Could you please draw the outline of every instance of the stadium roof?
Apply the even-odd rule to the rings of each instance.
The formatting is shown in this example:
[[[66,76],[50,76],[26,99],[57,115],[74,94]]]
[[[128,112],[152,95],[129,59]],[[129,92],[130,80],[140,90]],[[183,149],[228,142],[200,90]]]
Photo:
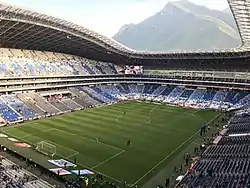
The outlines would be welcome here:
[[[140,59],[183,59],[212,58],[224,58],[234,56],[249,56],[250,48],[250,0],[228,0],[228,2],[236,21],[242,41],[242,45],[237,48],[225,50],[207,51],[198,51],[168,52],[155,52],[135,51],[119,43],[114,40],[99,34],[86,28],[70,22],[26,9],[6,4],[0,4],[0,46],[24,49],[59,52],[86,57],[91,57],[100,56],[96,59],[103,60],[107,60],[107,54],[115,56],[121,59],[125,57]]]

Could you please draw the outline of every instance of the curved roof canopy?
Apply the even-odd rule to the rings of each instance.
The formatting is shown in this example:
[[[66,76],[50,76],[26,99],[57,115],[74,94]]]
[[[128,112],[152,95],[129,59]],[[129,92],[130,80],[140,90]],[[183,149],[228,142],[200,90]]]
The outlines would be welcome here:
[[[0,4],[0,45],[3,47],[10,47],[23,49],[49,51],[58,52],[87,57],[93,57],[97,54],[99,54],[99,60],[108,60],[104,58],[107,54],[117,56],[121,61],[122,57],[141,59],[147,58],[148,59],[189,59],[212,58],[223,58],[233,56],[249,56],[250,48],[250,0],[228,0],[229,5],[235,18],[242,40],[242,44],[240,47],[232,49],[216,51],[199,51],[167,52],[153,52],[135,51],[109,38],[83,27],[61,19],[56,18],[18,7],[5,4]]]

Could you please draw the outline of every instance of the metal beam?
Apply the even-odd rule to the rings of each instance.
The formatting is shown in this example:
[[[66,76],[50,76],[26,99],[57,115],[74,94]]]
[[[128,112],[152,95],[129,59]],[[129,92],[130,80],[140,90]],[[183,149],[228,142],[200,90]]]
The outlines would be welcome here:
[[[18,42],[17,44],[23,43],[24,45],[26,40],[27,41],[31,38],[33,38],[42,33],[46,31],[47,30],[49,30],[49,28],[45,28],[43,29],[42,29],[39,31],[31,35],[30,33],[29,37],[27,37],[23,40]]]
[[[16,42],[14,43],[20,43],[22,41],[26,41],[27,38],[30,38],[30,36],[34,36],[36,34],[41,31],[41,29],[37,30],[37,29],[33,30],[29,30],[25,33],[24,33],[21,35],[16,36],[14,40],[12,40]]]
[[[37,41],[31,44],[27,46],[31,47],[30,46],[36,47],[38,44],[38,47],[41,41],[46,41],[45,38],[42,37],[40,38],[34,41]],[[46,38],[49,38],[58,34],[58,33],[53,30],[54,31],[49,32],[51,33],[53,34],[51,34],[46,36]]]
[[[26,27],[26,24],[21,25],[20,28],[18,28],[18,30],[16,30],[16,33],[19,33],[14,35],[14,36],[17,36],[18,34],[20,34],[24,32],[24,29]],[[9,36],[11,36],[10,38],[12,38],[13,36],[12,33],[10,33],[6,35],[4,37],[2,37],[2,40],[7,38],[9,40]],[[21,31],[18,31],[21,30]],[[12,36],[11,35],[12,35]]]
[[[16,35],[13,35],[7,39],[9,40],[16,37],[16,36],[20,35],[25,32],[34,27],[34,25],[29,25],[31,26],[24,28],[26,29],[22,29],[22,31],[17,33]],[[25,26],[27,25],[25,24],[24,24]]]
[[[16,13],[16,19],[28,19],[24,16],[28,14],[34,17],[34,22],[42,22],[47,19],[52,22],[59,27],[63,28],[69,32],[75,29],[75,33],[80,40],[86,40],[86,43],[84,43],[86,46],[87,41],[97,47],[103,48],[104,51],[110,51],[124,55],[126,54],[131,57],[144,58],[142,57],[149,58],[179,58],[190,57],[195,56],[195,58],[209,58],[209,56],[216,56],[214,57],[224,56],[235,55],[234,51],[235,52],[240,52],[246,49],[250,49],[250,35],[249,37],[250,29],[250,2],[247,0],[228,0],[231,9],[237,21],[236,23],[239,28],[240,35],[243,41],[243,45],[241,49],[237,48],[232,50],[226,50],[203,52],[193,52],[189,51],[177,53],[157,53],[139,52],[135,52],[125,49],[127,48],[106,37],[98,34],[87,29],[79,26],[75,24],[71,23],[58,19],[41,14],[9,6],[0,6],[3,7],[0,11],[5,14],[2,17],[6,16],[6,19],[13,19]],[[50,43],[51,47],[58,43],[58,47],[65,46],[59,42],[64,40],[62,39],[58,40],[55,38],[50,38],[55,35],[49,36],[39,36],[31,34],[31,35],[19,42],[21,43],[24,41],[30,41],[33,43],[27,46],[40,47],[47,46],[47,43]],[[18,36],[28,30],[23,29],[25,30],[18,33],[6,35],[3,39],[7,38],[11,35],[10,39],[17,38],[22,39]],[[3,30],[0,36],[4,34],[15,26],[13,23],[10,28]],[[76,44],[76,48],[79,46],[83,45],[83,44]],[[38,33],[42,35],[44,30]],[[34,38],[33,42],[32,42],[31,37],[35,37]],[[18,21],[14,20],[17,22],[15,23],[17,26]],[[72,41],[74,44],[77,40]],[[8,26],[9,22],[6,23]],[[237,54],[241,55],[240,53]],[[85,36],[88,35],[88,37]]]
[[[76,47],[81,46],[84,44],[81,44],[81,42],[77,45],[72,45],[76,42],[80,40],[79,39],[71,40],[73,39],[68,39],[69,42],[67,43],[60,43],[60,41],[64,41],[66,39],[64,38],[60,39],[62,40],[58,40],[52,43],[50,43],[51,48],[47,48],[50,49],[52,49],[52,47],[55,48],[61,48],[63,46],[71,46],[73,48],[78,48]],[[58,45],[55,44],[59,43],[58,44]],[[44,46],[43,44],[42,46]]]
[[[19,22],[15,22],[14,24],[13,22],[13,25],[5,30],[4,32],[0,33],[0,37],[1,36],[7,32],[8,31],[15,27],[15,26],[19,24]]]
[[[0,25],[0,28],[4,28],[5,27],[11,22],[13,21],[1,19],[1,21],[5,21],[6,23],[4,25]]]
[[[48,43],[51,47],[52,46],[55,44],[60,44],[61,46],[60,42],[62,41],[65,41],[67,39],[62,37],[61,38],[57,39],[59,38],[53,38],[53,36],[57,35],[56,33],[55,35],[51,35],[49,38],[48,36],[49,40],[47,40],[39,44],[39,48],[43,48],[42,47],[47,45]]]

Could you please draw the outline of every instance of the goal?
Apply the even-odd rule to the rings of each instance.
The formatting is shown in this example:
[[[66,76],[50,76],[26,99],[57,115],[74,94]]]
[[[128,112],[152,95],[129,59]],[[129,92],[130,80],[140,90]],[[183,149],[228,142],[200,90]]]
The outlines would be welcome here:
[[[44,154],[45,155],[51,156],[53,157],[56,153],[56,146],[48,142],[44,141],[39,141],[41,142],[36,143],[36,150],[39,152]]]

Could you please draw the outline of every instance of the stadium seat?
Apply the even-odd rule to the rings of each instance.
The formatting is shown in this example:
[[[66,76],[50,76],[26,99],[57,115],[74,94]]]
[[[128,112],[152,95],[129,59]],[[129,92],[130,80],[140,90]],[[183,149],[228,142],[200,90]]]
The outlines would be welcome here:
[[[200,159],[196,162],[192,168],[194,171],[187,173],[178,185],[177,187],[187,186],[195,188],[202,187],[226,187],[230,188],[239,187],[250,187],[250,178],[249,173],[250,167],[250,163],[249,159],[250,155],[250,139],[249,135],[244,134],[249,134],[250,130],[250,113],[246,111],[238,115],[237,112],[234,117],[230,121],[227,129],[226,135],[223,135],[217,144],[209,146],[202,155]]]

